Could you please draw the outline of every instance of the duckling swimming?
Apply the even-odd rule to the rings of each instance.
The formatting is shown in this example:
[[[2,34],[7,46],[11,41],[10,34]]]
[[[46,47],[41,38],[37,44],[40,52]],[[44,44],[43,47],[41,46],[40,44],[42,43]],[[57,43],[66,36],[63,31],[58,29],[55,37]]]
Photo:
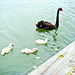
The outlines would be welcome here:
[[[10,43],[9,46],[3,49],[2,50],[1,55],[4,55],[9,52],[12,48],[13,45],[14,47],[13,43]]]
[[[40,39],[35,41],[35,43],[40,44],[45,44],[50,40],[47,38],[44,40],[40,40]]]
[[[33,53],[37,51],[37,48],[35,48],[31,49],[33,50],[29,49],[25,48],[27,49],[22,49],[21,52],[24,53],[28,54]]]

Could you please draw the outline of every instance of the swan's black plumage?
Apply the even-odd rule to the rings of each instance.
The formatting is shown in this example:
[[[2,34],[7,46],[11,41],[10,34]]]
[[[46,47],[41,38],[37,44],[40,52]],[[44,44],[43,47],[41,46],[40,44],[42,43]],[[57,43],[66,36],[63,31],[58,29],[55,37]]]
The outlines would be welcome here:
[[[55,25],[54,25],[49,22],[45,21],[41,21],[36,24],[36,28],[37,27],[41,29],[47,30],[51,30],[55,29],[59,27],[59,11],[63,11],[62,8],[59,8],[57,11],[56,21]]]

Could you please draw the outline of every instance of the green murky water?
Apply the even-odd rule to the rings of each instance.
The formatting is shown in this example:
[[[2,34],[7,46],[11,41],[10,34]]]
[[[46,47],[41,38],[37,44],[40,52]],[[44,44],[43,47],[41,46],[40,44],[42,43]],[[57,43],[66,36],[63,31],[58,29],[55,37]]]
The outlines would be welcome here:
[[[10,51],[8,55],[7,53],[5,56],[0,55],[0,75],[26,75],[31,71],[33,70],[33,66],[35,65],[38,66],[40,65],[54,55],[58,52],[63,48],[66,46],[75,39],[75,1],[73,0],[60,0],[62,1],[56,0],[36,0],[38,1],[34,0],[1,0],[0,3],[0,53],[3,48],[8,46],[8,44],[12,42],[15,45],[13,50]],[[38,21],[43,20],[49,21],[50,22],[54,24],[55,24],[56,16],[57,9],[60,7],[62,7],[64,11],[65,12],[60,12],[60,21],[59,28],[54,30],[44,31],[38,32],[35,25]],[[34,54],[27,55],[20,52],[21,49],[25,49],[23,48],[27,48],[31,49],[34,48],[38,48],[38,52]],[[40,39],[44,40],[45,38],[49,38],[49,42],[45,45],[39,45],[35,44],[35,40]],[[37,56],[41,57],[41,59],[36,59]],[[60,49],[57,51],[55,51],[56,48]]]

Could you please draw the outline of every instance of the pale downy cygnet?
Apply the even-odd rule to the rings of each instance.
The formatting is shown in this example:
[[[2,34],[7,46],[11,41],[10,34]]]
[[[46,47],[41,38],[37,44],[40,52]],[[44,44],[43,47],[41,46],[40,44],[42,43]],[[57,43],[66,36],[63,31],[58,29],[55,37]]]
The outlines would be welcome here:
[[[13,45],[14,47],[13,43],[10,43],[9,46],[3,49],[2,50],[1,55],[4,55],[9,52],[12,48]]]
[[[28,54],[33,53],[37,51],[37,48],[35,48],[31,49],[33,50],[29,49],[25,48],[27,49],[22,49],[21,52],[24,53]]]
[[[40,40],[40,39],[35,41],[35,43],[40,44],[45,44],[50,40],[47,38],[44,40]]]

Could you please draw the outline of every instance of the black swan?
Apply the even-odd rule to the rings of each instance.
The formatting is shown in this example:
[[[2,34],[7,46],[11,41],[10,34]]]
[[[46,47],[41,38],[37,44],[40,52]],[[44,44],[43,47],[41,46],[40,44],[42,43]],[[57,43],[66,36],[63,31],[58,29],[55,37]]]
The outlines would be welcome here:
[[[42,21],[41,21],[36,24],[36,28],[37,27],[41,29],[48,30],[52,30],[58,28],[59,24],[59,11],[63,11],[63,9],[62,8],[58,8],[57,13],[56,21],[55,25],[51,24],[50,22]]]

